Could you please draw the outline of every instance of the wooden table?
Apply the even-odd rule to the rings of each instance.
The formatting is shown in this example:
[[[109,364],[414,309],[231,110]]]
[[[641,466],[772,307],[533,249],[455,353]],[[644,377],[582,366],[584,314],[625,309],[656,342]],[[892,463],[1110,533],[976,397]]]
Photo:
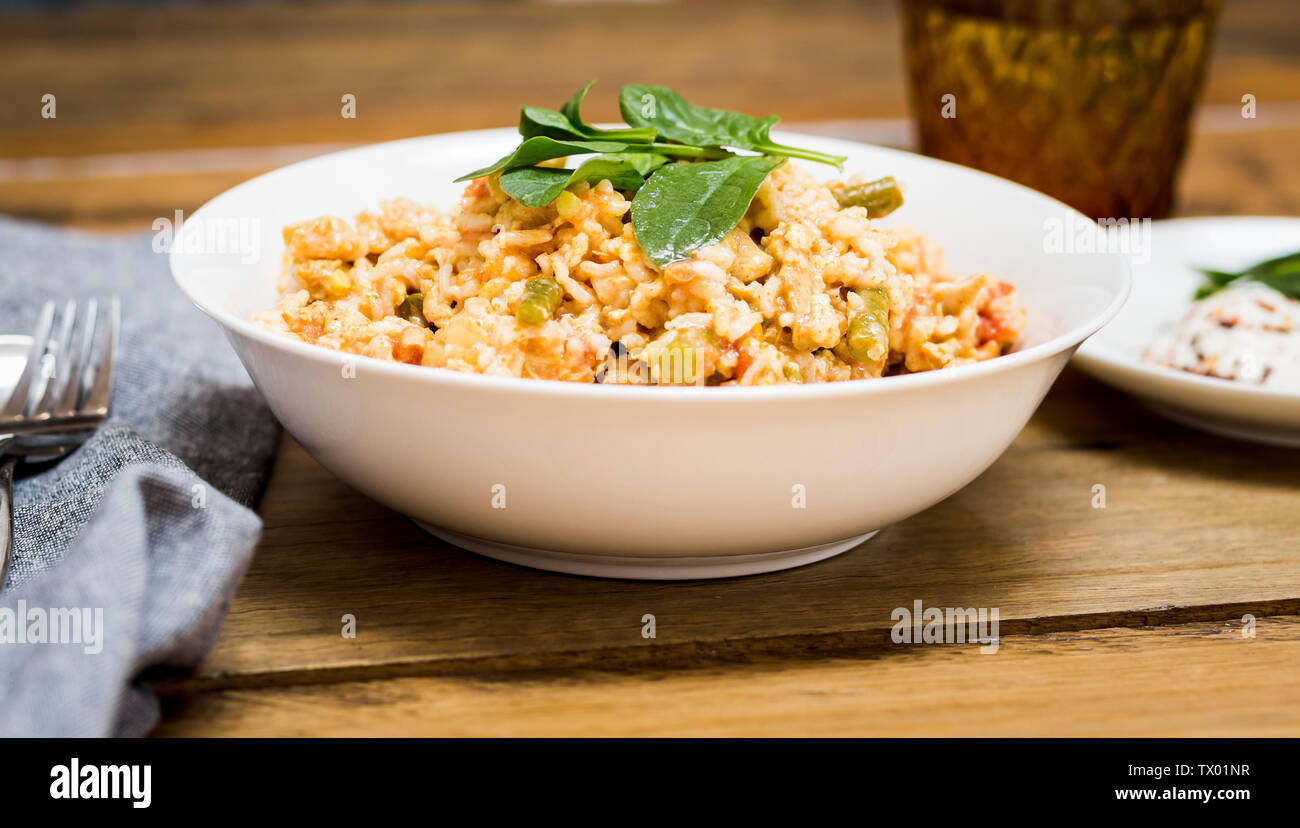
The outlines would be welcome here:
[[[264,537],[214,651],[192,676],[160,680],[165,735],[850,734],[877,735],[1297,735],[1300,721],[1300,452],[1230,442],[1185,429],[1069,369],[1006,455],[966,489],[839,558],[781,574],[720,581],[661,584],[587,579],[524,570],[451,549],[337,481],[285,435],[262,504]],[[625,81],[650,79],[676,86],[693,98],[755,111],[778,111],[813,130],[896,143],[908,140],[899,28],[893,4],[804,0],[796,4],[691,3],[692,26],[678,26],[680,6],[515,4],[408,6],[338,5],[294,13],[277,7],[105,9],[7,14],[0,72],[0,212],[103,230],[140,230],[261,170],[340,145],[510,122],[518,102],[555,102],[593,75],[607,92]],[[1180,212],[1299,214],[1300,28],[1284,3],[1240,0],[1227,6],[1181,187]],[[891,611],[919,600],[929,607],[999,607],[1002,645],[995,655],[964,646],[892,644]],[[613,33],[622,39],[613,55],[583,47]],[[1240,97],[1257,96],[1259,118],[1240,119]],[[40,98],[56,94],[57,119],[40,119]],[[357,119],[338,115],[344,93],[357,95]],[[608,96],[595,96],[591,116],[612,117]],[[340,636],[345,613],[356,618],[357,638]],[[646,612],[656,618],[656,638],[641,635]]]

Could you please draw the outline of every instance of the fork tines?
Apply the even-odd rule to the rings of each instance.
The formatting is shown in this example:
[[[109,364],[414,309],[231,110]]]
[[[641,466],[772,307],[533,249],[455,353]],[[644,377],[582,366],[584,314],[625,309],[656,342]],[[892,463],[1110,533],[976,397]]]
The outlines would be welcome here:
[[[0,413],[0,434],[12,427],[74,425],[93,425],[107,416],[111,402],[112,374],[120,322],[120,302],[116,297],[109,300],[105,310],[98,299],[69,300],[61,304],[51,301],[42,306],[24,369],[12,394]]]

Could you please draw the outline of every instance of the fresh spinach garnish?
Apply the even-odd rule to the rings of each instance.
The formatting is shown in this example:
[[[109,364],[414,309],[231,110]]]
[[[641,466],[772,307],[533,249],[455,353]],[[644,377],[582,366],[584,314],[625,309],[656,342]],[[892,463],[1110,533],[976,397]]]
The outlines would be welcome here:
[[[567,187],[580,182],[595,184],[608,178],[615,189],[627,191],[639,189],[645,181],[645,177],[669,160],[666,156],[653,153],[614,153],[595,156],[587,160],[576,170],[540,167],[524,167],[503,171],[500,180],[501,188],[517,200],[529,207],[543,207],[552,202]]]
[[[584,162],[574,174],[574,182],[583,181],[593,184],[608,178],[617,190],[636,190],[643,184],[646,177],[669,161],[668,157],[659,153],[647,152],[643,153],[613,153],[594,157]]]
[[[684,144],[707,147],[726,146],[742,148],[764,154],[804,159],[840,167],[845,159],[839,156],[777,144],[770,139],[770,130],[780,119],[774,115],[761,119],[740,113],[725,110],[697,107],[684,100],[678,93],[665,87],[641,84],[628,84],[620,92],[620,110],[629,125],[655,129],[661,138]]]
[[[595,83],[594,79],[573,95],[558,111],[534,106],[525,106],[521,108],[518,130],[525,139],[542,136],[562,141],[603,140],[650,144],[656,140],[656,132],[652,127],[616,129],[605,129],[593,126],[584,121],[581,115],[581,105],[586,95]]]
[[[590,136],[585,135],[564,115],[554,110],[530,106],[521,107],[518,131],[525,139],[542,136],[562,141],[588,140]]]
[[[1198,289],[1195,298],[1199,300],[1224,289],[1238,280],[1246,280],[1259,282],[1291,298],[1300,300],[1300,251],[1258,263],[1247,269],[1236,273],[1210,269],[1199,269],[1206,278],[1206,283]]]
[[[535,165],[541,162],[574,155],[596,153],[615,153],[627,151],[631,145],[621,142],[582,140],[573,140],[561,141],[545,136],[537,136],[525,139],[513,152],[489,166],[454,179],[458,182],[482,177],[505,170]]]
[[[666,264],[688,258],[693,251],[720,241],[730,233],[744,216],[757,190],[769,173],[782,164],[785,160],[756,156],[735,156],[719,161],[696,163],[672,163],[653,173],[636,195],[632,204],[632,224],[639,245],[649,258],[657,264]]]
[[[573,170],[543,167],[523,167],[504,171],[499,180],[501,188],[508,194],[524,205],[531,207],[543,207],[551,203],[569,185]]]
[[[521,109],[518,129],[524,141],[510,154],[491,165],[456,179],[462,181],[499,173],[501,189],[528,207],[544,207],[575,183],[609,180],[621,192],[636,193],[632,207],[633,229],[644,252],[659,267],[690,257],[693,251],[721,240],[739,223],[766,176],[789,156],[841,167],[844,157],[774,143],[769,134],[778,117],[758,118],[735,112],[693,106],[670,88],[640,84],[624,86],[620,95],[620,108],[629,128],[601,129],[584,122],[580,108],[594,80],[571,96],[558,111],[528,106]],[[561,169],[538,164],[571,156],[591,156],[575,169]],[[741,156],[736,149],[759,154]]]
[[[656,139],[656,131],[651,127],[607,130],[588,125],[581,116],[581,105],[587,94],[597,81],[592,80],[572,96],[561,108],[561,114],[573,124],[584,135],[610,140],[620,140],[650,143]]]

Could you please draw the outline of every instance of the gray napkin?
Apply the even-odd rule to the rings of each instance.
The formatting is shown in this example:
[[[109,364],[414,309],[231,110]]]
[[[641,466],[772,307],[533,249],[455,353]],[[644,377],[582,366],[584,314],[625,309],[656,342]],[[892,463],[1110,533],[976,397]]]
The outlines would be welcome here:
[[[196,310],[172,283],[164,254],[154,252],[150,236],[100,237],[0,219],[0,333],[30,333],[45,299],[119,295],[123,322],[110,423],[54,468],[26,478],[21,467],[15,490],[15,547],[9,579],[0,596],[0,735],[82,736],[143,735],[158,721],[158,702],[139,679],[148,667],[192,668],[212,646],[227,607],[251,557],[262,524],[250,507],[263,487],[279,428],[215,323]]]

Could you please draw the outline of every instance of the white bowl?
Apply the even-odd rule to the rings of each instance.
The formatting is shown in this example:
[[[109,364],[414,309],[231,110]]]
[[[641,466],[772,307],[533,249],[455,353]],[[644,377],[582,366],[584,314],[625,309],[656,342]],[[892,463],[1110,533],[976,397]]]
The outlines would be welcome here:
[[[245,367],[283,425],[319,462],[349,485],[408,516],[453,544],[512,562],[578,574],[657,579],[718,577],[776,570],[829,557],[947,497],[981,474],[1015,438],[1078,345],[1116,313],[1128,291],[1130,270],[1123,255],[1070,255],[1048,249],[1046,224],[1083,218],[1047,196],[989,175],[899,151],[788,133],[776,140],[849,156],[845,171],[874,176],[893,174],[905,183],[907,204],[889,220],[917,227],[943,245],[951,269],[964,275],[984,270],[1016,285],[1030,315],[1023,348],[979,365],[876,380],[790,387],[740,388],[613,387],[481,376],[353,357],[277,336],[248,322],[250,315],[275,304],[283,225],[324,214],[348,217],[387,198],[405,196],[450,208],[464,187],[451,179],[508,152],[519,139],[511,129],[431,136],[349,150],[294,164],[241,184],[200,208],[176,236],[169,261],[178,284],[200,308],[222,325]],[[240,225],[255,233],[234,250],[219,240]]]
[[[1165,331],[1176,325],[1190,310],[1196,289],[1205,279],[1195,268],[1207,267],[1236,272],[1264,260],[1300,249],[1300,219],[1275,217],[1208,217],[1166,220],[1152,223],[1149,261],[1135,263],[1132,296],[1112,323],[1080,349],[1074,361],[1081,369],[1100,380],[1143,399],[1153,409],[1174,420],[1218,435],[1262,443],[1300,448],[1300,393],[1258,387],[1159,366],[1143,361],[1140,356]]]

